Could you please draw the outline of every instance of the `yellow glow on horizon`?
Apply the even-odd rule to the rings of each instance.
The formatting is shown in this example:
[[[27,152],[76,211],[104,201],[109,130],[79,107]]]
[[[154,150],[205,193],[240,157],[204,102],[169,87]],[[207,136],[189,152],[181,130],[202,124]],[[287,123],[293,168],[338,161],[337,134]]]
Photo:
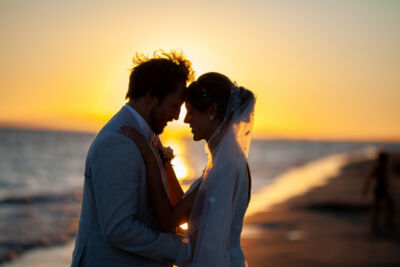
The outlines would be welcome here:
[[[171,162],[176,175],[178,179],[178,180],[182,181],[186,179],[191,175],[192,171],[192,170],[185,160],[185,148],[178,136],[173,139],[171,137],[167,138],[163,137],[162,139],[163,141],[163,145],[166,147],[170,147],[173,149],[175,157],[174,158]]]
[[[175,172],[178,179],[178,180],[182,180],[188,177],[189,172],[187,167],[184,162],[183,162],[181,158],[175,157],[171,162]]]
[[[192,171],[190,167],[185,160],[186,154],[185,156],[186,151],[184,145],[181,141],[181,138],[187,134],[187,125],[183,121],[187,111],[186,110],[185,105],[182,105],[180,115],[178,120],[170,123],[169,124],[165,131],[161,136],[164,146],[170,146],[174,151],[175,158],[171,162],[176,175],[179,180],[185,180],[191,175]]]
[[[191,62],[197,77],[206,72],[215,71],[222,73],[238,83],[252,90],[258,97],[255,116],[254,137],[346,139],[400,140],[400,106],[397,102],[400,97],[398,68],[400,36],[399,4],[373,1],[360,6],[355,2],[336,2],[329,5],[314,3],[305,4],[300,1],[288,4],[283,1],[258,1],[251,5],[239,2],[228,5],[224,3],[205,3],[201,6],[190,3],[153,1],[139,2],[125,1],[86,3],[23,0],[3,2],[0,11],[1,37],[0,48],[2,52],[0,86],[0,125],[97,132],[124,104],[132,58],[136,52],[151,55],[155,49],[181,49]],[[170,137],[191,134],[182,119],[167,126],[165,136]],[[141,10],[135,18],[141,25],[132,23],[132,9]],[[221,7],[225,12],[216,12]]]

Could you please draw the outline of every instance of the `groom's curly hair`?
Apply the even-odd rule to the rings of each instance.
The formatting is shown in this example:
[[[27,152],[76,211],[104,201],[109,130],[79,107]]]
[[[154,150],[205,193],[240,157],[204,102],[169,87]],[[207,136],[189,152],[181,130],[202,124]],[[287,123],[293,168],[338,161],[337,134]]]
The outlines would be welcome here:
[[[176,89],[177,82],[191,82],[194,78],[194,72],[191,66],[191,62],[187,60],[181,51],[172,50],[168,53],[160,49],[153,52],[153,57],[149,57],[142,54],[136,53],[133,61],[136,66],[131,69],[128,91],[126,95],[126,99],[136,99],[145,96],[147,92],[161,100],[167,95],[173,93]]]

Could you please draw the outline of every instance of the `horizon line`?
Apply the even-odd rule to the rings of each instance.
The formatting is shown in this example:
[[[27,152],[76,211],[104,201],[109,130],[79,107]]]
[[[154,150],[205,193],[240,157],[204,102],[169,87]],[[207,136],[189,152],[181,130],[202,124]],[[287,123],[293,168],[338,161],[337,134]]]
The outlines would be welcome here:
[[[257,133],[253,134],[253,140],[290,141],[296,141],[331,142],[366,142],[389,143],[400,143],[400,137],[392,138],[368,138],[358,137],[360,138],[352,137],[338,137],[316,136],[317,135],[309,136],[304,135],[302,136],[297,136],[285,134]],[[87,134],[91,134],[95,135],[100,130],[95,130],[71,128],[56,127],[35,125],[30,125],[15,123],[10,123],[0,122],[0,129],[20,130],[33,131],[42,131],[53,132],[68,133]],[[190,133],[180,129],[174,129],[176,130],[169,129],[168,131],[161,134],[162,135],[182,136],[186,138],[190,138]]]

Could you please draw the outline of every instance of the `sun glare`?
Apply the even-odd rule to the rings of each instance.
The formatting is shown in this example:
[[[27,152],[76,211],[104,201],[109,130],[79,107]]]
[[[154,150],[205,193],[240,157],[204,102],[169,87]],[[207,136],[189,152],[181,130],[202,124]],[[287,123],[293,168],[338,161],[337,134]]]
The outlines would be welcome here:
[[[184,179],[188,177],[188,173],[189,173],[187,168],[181,158],[175,157],[171,162],[175,172],[178,179],[179,180],[180,180]]]
[[[189,224],[185,223],[181,225],[180,224],[180,228],[184,230],[188,230],[188,225]]]
[[[168,147],[168,146],[172,148],[174,152],[175,157],[174,158],[171,162],[176,175],[179,181],[180,180],[184,180],[188,178],[191,172],[191,169],[185,160],[185,153],[184,146],[180,140],[179,141],[179,137],[171,138],[173,137],[167,137],[164,141],[163,139],[164,146]]]

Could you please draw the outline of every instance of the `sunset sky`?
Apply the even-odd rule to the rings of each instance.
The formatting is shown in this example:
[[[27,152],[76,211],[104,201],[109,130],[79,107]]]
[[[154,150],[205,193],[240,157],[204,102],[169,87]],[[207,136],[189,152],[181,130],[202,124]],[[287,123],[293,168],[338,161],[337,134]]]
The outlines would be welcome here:
[[[367,0],[353,1],[263,1],[259,0],[237,1],[152,1],[122,1],[0,0],[0,124],[58,129],[96,131],[123,105],[133,56],[138,51],[149,55],[156,49],[181,49],[192,63],[197,75],[210,71],[220,72],[253,91],[257,96],[255,127],[255,137],[400,140],[400,1]],[[169,128],[179,127],[179,123]]]

